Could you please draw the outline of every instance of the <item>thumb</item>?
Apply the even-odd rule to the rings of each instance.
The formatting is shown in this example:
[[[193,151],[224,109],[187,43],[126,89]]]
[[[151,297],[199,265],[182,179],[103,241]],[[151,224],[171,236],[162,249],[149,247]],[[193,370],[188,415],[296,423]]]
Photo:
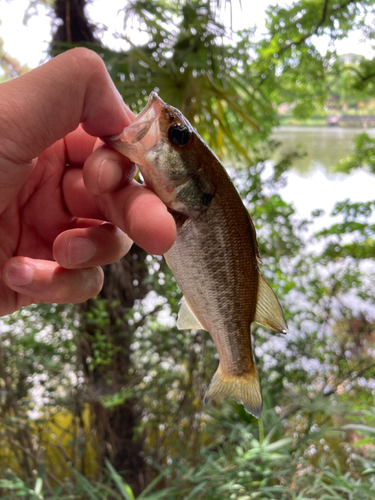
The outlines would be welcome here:
[[[84,128],[90,135],[99,136],[119,134],[131,121],[131,114],[124,104],[111,79],[100,57],[93,52],[82,48],[77,48],[64,53],[25,75],[0,85],[0,212],[1,214],[22,187],[35,165],[35,158],[55,142],[74,130],[81,122]]]

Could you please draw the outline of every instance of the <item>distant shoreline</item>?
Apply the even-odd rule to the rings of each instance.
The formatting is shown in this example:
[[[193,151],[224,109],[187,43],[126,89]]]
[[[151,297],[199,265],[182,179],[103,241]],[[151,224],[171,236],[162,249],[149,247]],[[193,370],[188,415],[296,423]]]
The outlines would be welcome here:
[[[354,115],[328,116],[321,116],[311,117],[304,120],[299,120],[291,116],[279,115],[278,117],[280,121],[279,126],[289,126],[308,127],[312,126],[321,127],[353,128],[365,130],[374,127],[375,123],[375,117],[368,117],[360,115]],[[335,123],[329,122],[329,118],[333,119],[336,118]],[[366,118],[371,119],[370,121],[360,121],[362,120],[366,120]]]
[[[310,118],[308,119],[302,120],[298,120],[292,117],[278,116],[280,122],[279,125],[280,126],[327,126],[326,119],[325,117]]]

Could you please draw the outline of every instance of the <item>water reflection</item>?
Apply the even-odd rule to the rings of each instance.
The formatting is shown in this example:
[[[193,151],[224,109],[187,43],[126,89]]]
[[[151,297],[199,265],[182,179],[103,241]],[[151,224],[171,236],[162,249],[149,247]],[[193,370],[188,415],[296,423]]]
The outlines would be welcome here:
[[[375,176],[369,173],[366,168],[354,171],[350,175],[332,172],[332,167],[352,151],[352,140],[355,135],[362,133],[363,129],[354,128],[326,127],[281,127],[274,130],[273,137],[281,143],[280,151],[294,151],[297,147],[306,154],[303,158],[295,160],[292,168],[287,174],[287,185],[279,191],[284,200],[294,205],[300,217],[309,218],[312,211],[316,209],[323,209],[326,215],[315,222],[313,229],[321,228],[329,223],[328,215],[332,210],[336,202],[349,198],[353,201],[364,202],[375,198]],[[369,136],[375,136],[375,129],[368,129]]]
[[[353,137],[365,131],[371,136],[375,136],[375,129],[368,129],[332,127],[292,127],[279,127],[274,130],[272,137],[282,143],[274,159],[276,160],[280,157],[282,152],[289,152],[297,150],[306,154],[302,158],[296,159],[293,163],[293,169],[303,175],[310,174],[314,171],[322,169],[328,174],[334,165],[351,153],[352,149],[352,141]]]

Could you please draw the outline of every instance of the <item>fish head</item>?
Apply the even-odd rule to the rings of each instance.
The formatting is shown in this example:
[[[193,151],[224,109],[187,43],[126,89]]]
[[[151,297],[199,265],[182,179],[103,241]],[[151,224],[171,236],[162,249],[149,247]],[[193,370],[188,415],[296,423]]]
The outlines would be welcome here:
[[[207,208],[215,193],[215,186],[209,172],[205,167],[209,154],[216,158],[189,122],[179,110],[163,102],[156,92],[152,92],[145,107],[128,127],[118,136],[103,137],[103,141],[138,165],[146,185],[156,193],[172,212],[183,214],[187,217],[194,217]]]

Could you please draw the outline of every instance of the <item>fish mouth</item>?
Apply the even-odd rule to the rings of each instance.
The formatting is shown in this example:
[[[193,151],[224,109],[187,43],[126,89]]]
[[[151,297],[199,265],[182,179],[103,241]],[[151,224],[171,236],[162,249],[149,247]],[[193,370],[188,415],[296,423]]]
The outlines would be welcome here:
[[[150,157],[149,153],[156,150],[161,139],[162,135],[160,124],[160,118],[163,111],[167,106],[156,92],[151,92],[148,102],[143,110],[139,113],[131,124],[125,128],[121,134],[116,136],[112,136],[102,137],[103,142],[128,158],[138,166],[143,178],[145,185],[156,193],[166,205],[175,199],[174,187],[167,178],[163,177],[154,165],[154,154]]]
[[[141,145],[145,151],[152,149],[156,145],[160,138],[159,122],[158,118],[164,105],[164,103],[157,93],[153,91],[150,95],[147,104],[137,116],[133,122],[124,129],[122,133],[116,136],[111,136],[101,137],[104,143],[112,147],[131,159],[132,161],[136,162],[138,149],[137,145]]]

